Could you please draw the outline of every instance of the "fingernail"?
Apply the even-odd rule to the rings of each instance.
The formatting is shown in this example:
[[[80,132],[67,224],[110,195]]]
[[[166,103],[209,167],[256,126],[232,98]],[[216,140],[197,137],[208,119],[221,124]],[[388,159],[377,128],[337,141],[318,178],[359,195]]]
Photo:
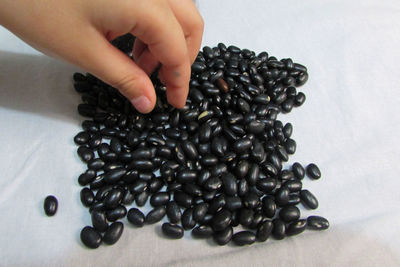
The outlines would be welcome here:
[[[151,103],[149,99],[147,97],[143,96],[139,96],[139,97],[132,99],[131,102],[138,111],[142,113],[146,113],[150,112],[151,107]]]

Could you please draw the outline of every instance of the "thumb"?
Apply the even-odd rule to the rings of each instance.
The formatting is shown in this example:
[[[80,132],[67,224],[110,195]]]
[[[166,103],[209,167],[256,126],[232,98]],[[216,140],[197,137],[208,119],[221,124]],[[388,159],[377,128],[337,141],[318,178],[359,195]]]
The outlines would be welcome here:
[[[152,83],[149,77],[141,68],[136,65],[134,61],[110,44],[98,31],[86,37],[86,42],[77,42],[81,44],[75,50],[76,58],[74,63],[87,70],[100,79],[118,89],[134,106],[140,113],[148,113],[154,108],[156,99],[155,91]]]

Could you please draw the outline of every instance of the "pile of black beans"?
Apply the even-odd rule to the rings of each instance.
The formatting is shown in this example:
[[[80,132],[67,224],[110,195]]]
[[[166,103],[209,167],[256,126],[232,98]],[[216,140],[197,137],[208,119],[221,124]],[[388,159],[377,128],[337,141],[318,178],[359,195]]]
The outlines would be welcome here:
[[[296,87],[304,84],[308,79],[307,68],[289,59],[278,60],[264,52],[257,55],[252,51],[220,43],[216,48],[205,46],[192,66],[189,96],[185,108],[178,110],[167,103],[165,89],[155,75],[151,77],[157,92],[157,102],[154,111],[146,115],[138,113],[129,102],[115,89],[90,74],[74,73],[75,88],[82,96],[83,103],[78,105],[78,112],[89,119],[82,121],[83,131],[75,136],[74,141],[79,147],[77,153],[87,165],[87,170],[79,176],[78,183],[84,187],[80,194],[83,205],[89,208],[93,226],[85,226],[81,232],[81,240],[87,247],[96,248],[103,242],[110,245],[118,241],[125,227],[121,220],[127,217],[127,221],[137,227],[160,222],[166,215],[169,221],[162,224],[162,232],[171,239],[182,238],[185,230],[190,230],[194,238],[213,238],[217,244],[224,245],[232,241],[237,245],[245,245],[265,241],[271,236],[278,240],[302,233],[305,229],[320,230],[329,228],[329,222],[321,216],[311,216],[305,219],[300,218],[299,202],[308,209],[315,209],[319,206],[316,197],[309,191],[302,188],[302,180],[306,175],[312,179],[320,179],[321,173],[316,164],[309,164],[305,169],[299,162],[285,168],[290,155],[296,152],[296,142],[291,138],[293,127],[290,123],[284,124],[276,118],[280,112],[286,113],[303,104],[306,98],[303,92],[297,92]],[[132,38],[113,43],[128,55],[132,48]],[[144,215],[140,209],[149,201],[153,209]],[[233,230],[240,225],[240,230]]]

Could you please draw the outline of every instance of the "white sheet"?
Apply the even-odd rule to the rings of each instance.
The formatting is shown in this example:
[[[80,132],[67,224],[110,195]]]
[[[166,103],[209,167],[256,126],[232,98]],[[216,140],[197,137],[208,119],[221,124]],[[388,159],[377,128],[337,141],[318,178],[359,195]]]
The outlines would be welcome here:
[[[304,187],[309,189],[319,198],[320,208],[316,211],[304,211],[302,215],[319,214],[330,219],[331,228],[324,232],[306,232],[299,236],[279,241],[270,240],[247,247],[217,246],[203,240],[191,240],[189,232],[183,240],[173,241],[160,237],[160,224],[137,229],[125,224],[125,230],[119,242],[112,246],[102,246],[96,250],[88,250],[81,245],[79,235],[81,228],[90,223],[89,213],[80,205],[77,177],[85,168],[76,155],[73,137],[80,129],[81,118],[75,110],[80,100],[72,88],[71,75],[77,68],[44,56],[30,48],[5,30],[0,28],[0,232],[0,266],[267,266],[400,266],[400,185],[399,168],[400,96],[399,90],[400,78],[400,3],[396,0],[347,1],[343,0],[317,1],[256,1],[200,0],[199,7],[206,23],[203,44],[212,46],[221,41],[257,51],[266,51],[279,58],[290,57],[308,67],[310,76],[308,83],[301,89],[308,95],[305,105],[280,119],[293,122],[298,149],[289,162],[317,162],[324,176],[318,181],[304,180]],[[52,218],[46,217],[42,209],[43,198],[49,194],[55,194],[59,201],[59,212]]]

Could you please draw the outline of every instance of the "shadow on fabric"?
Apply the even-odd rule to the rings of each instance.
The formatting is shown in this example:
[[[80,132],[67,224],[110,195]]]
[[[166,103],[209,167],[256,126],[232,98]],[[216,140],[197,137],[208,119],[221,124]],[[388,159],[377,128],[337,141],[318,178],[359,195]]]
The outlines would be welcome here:
[[[78,124],[81,120],[77,110],[77,104],[80,103],[79,96],[73,88],[72,75],[77,69],[63,62],[48,57],[43,55],[32,55],[22,54],[0,51],[0,108],[12,109],[23,112],[34,113],[71,123]]]

